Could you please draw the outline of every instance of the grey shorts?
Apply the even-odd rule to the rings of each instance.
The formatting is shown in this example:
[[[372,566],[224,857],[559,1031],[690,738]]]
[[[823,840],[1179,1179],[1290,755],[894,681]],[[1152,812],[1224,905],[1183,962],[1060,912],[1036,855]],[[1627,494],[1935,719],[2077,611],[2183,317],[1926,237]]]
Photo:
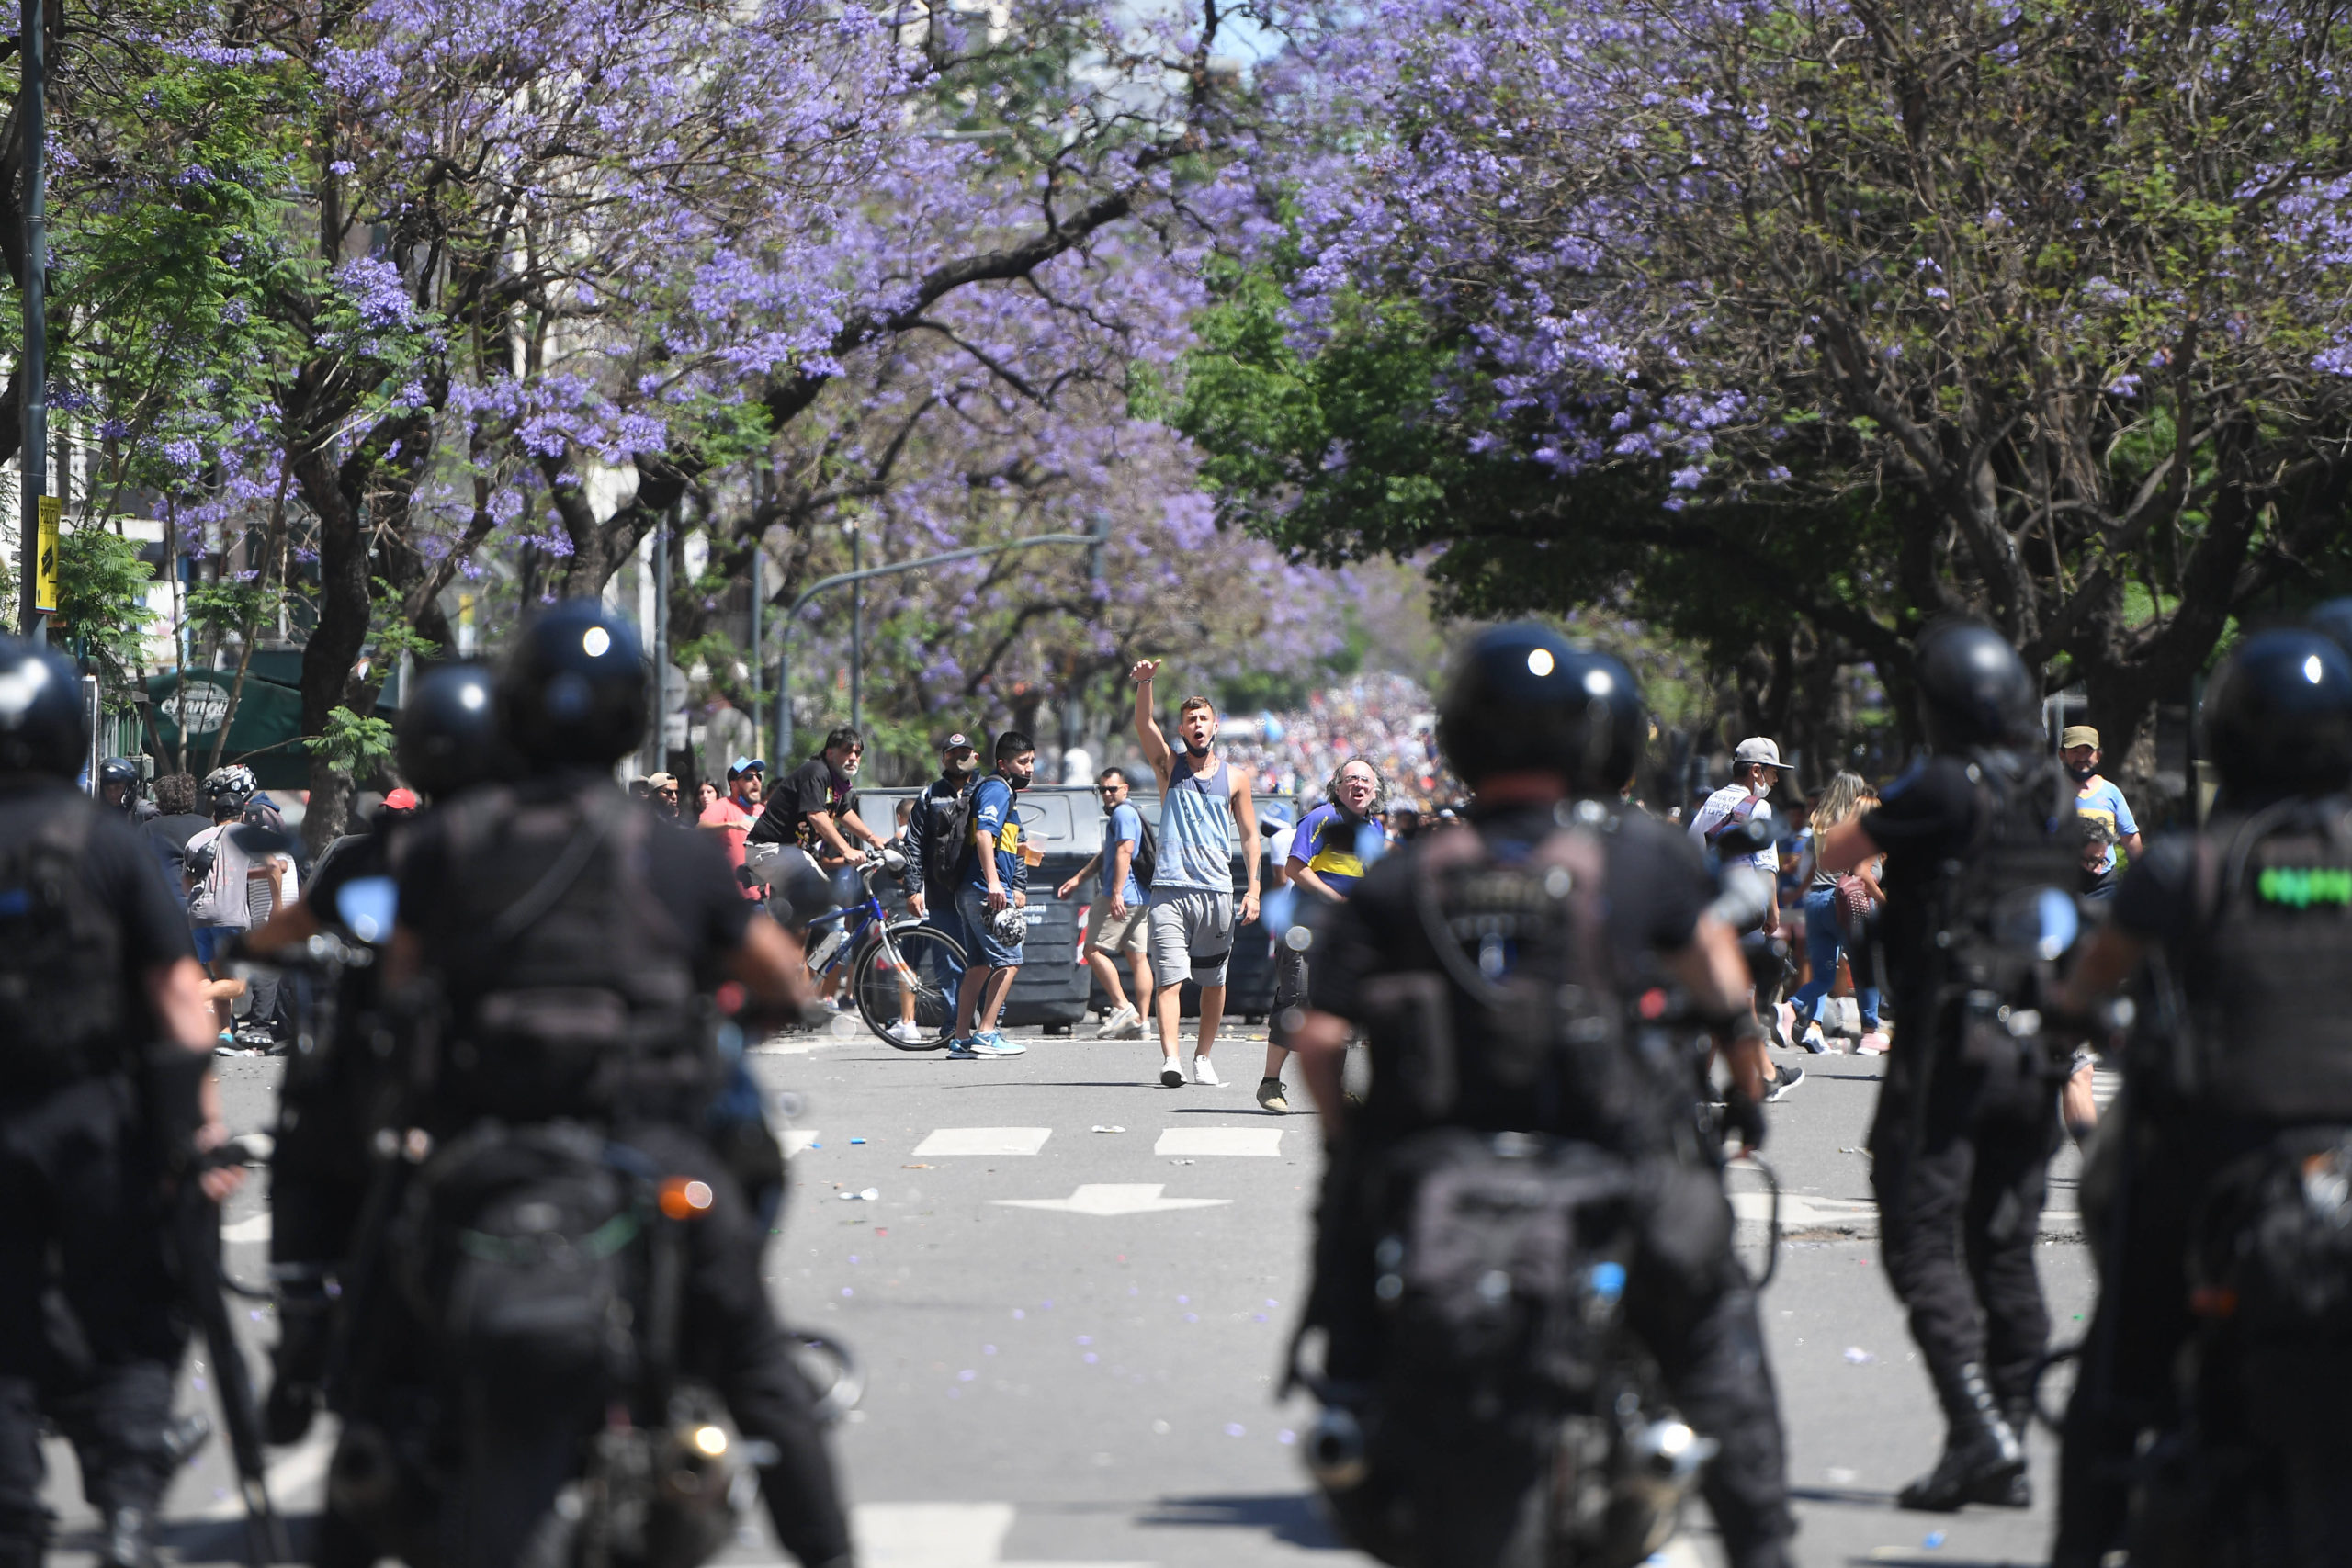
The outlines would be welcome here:
[[[1204,987],[1224,987],[1235,932],[1235,902],[1230,891],[1182,888],[1153,889],[1148,909],[1150,960],[1156,986],[1177,986],[1188,977]]]
[[[1114,957],[1148,952],[1148,906],[1130,905],[1125,918],[1113,917],[1109,899],[1098,893],[1091,908],[1088,938],[1088,952]]]

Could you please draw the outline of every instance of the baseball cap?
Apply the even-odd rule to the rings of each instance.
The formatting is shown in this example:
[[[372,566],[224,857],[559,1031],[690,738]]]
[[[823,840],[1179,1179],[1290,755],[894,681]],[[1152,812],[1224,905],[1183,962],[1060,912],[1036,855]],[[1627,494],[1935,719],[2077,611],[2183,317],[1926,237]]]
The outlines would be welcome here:
[[[1752,737],[1740,741],[1736,748],[1733,759],[1735,762],[1765,764],[1777,768],[1782,765],[1776,743],[1770,738]]]
[[[384,809],[398,812],[406,812],[417,810],[420,805],[419,797],[413,790],[403,787],[388,792],[381,804]]]
[[[653,773],[647,779],[650,789],[657,792],[666,788],[675,787],[679,782],[675,775],[665,772]]]
[[[763,760],[753,757],[737,757],[729,766],[728,773],[730,779],[754,771],[764,774],[765,764]]]
[[[2085,725],[2067,726],[2062,730],[2060,747],[2062,750],[2083,747],[2098,749],[2100,743],[2098,734],[2095,728]]]
[[[938,750],[943,755],[960,750],[978,750],[967,736],[960,732],[949,734],[942,742]]]

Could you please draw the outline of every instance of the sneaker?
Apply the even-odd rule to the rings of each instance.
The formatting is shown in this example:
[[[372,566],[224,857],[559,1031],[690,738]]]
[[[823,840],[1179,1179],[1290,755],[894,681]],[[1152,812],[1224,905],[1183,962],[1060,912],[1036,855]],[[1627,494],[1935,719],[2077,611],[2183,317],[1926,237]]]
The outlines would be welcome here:
[[[883,1032],[887,1037],[896,1042],[910,1045],[922,1043],[923,1032],[919,1025],[909,1020],[901,1020],[893,1023]]]
[[[1882,1030],[1872,1030],[1862,1036],[1856,1049],[1858,1055],[1880,1055],[1888,1052],[1890,1043],[1888,1035]]]
[[[1109,1013],[1104,1019],[1098,1032],[1097,1038],[1102,1040],[1118,1040],[1136,1037],[1140,1032],[1140,1018],[1132,1007],[1122,1007]]]
[[[1222,1082],[1207,1056],[1196,1055],[1192,1063],[1192,1078],[1195,1084],[1211,1087],[1222,1087]]]
[[[1796,1023],[1796,1013],[1793,1005],[1785,1000],[1774,1005],[1770,1020],[1772,1038],[1781,1048],[1792,1048]]]
[[[1818,1021],[1807,1023],[1799,1038],[1799,1044],[1809,1053],[1817,1055],[1828,1053],[1829,1048],[1824,1030]]]
[[[949,1042],[946,1052],[948,1057],[956,1059],[977,1059],[981,1054],[975,1046],[975,1042],[968,1038],[955,1038]]]
[[[1170,1089],[1182,1087],[1184,1080],[1184,1076],[1180,1064],[1175,1057],[1165,1058],[1159,1076],[1159,1080],[1163,1086]]]
[[[1781,1065],[1778,1077],[1770,1085],[1765,1098],[1768,1104],[1783,1099],[1803,1082],[1805,1075],[1802,1067],[1792,1065]]]
[[[980,1032],[969,1043],[975,1055],[986,1056],[1007,1057],[1025,1054],[1026,1047],[1023,1043],[1005,1040],[998,1031],[991,1030]]]
[[[1272,1114],[1287,1114],[1289,1110],[1284,1095],[1283,1081],[1277,1077],[1263,1078],[1256,1090],[1257,1104]]]

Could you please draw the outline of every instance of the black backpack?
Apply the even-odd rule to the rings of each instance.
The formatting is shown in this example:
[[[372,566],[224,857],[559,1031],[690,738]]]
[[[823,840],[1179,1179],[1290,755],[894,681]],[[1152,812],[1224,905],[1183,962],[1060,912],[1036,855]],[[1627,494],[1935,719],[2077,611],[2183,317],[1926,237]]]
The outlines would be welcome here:
[[[950,889],[967,863],[971,850],[973,804],[978,782],[978,774],[950,796],[936,794],[936,785],[927,788],[920,805],[927,816],[924,830],[922,871],[926,887]]]
[[[1130,873],[1139,887],[1148,894],[1152,888],[1157,868],[1156,835],[1150,824],[1137,812],[1138,834],[1136,851],[1131,859]],[[1115,853],[1114,844],[1106,853]]]
[[[120,924],[88,883],[83,862],[101,809],[82,796],[67,796],[16,843],[0,852],[0,1068],[9,1084],[19,1089],[50,1087],[117,1067],[130,1020],[126,1007]]]

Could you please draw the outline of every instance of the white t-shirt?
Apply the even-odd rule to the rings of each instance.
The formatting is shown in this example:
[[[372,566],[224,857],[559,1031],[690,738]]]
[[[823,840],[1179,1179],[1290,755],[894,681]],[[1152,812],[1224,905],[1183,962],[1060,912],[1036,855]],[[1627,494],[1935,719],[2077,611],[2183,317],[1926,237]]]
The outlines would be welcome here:
[[[1709,850],[1708,835],[1717,825],[1734,817],[1768,823],[1772,813],[1768,800],[1753,795],[1746,784],[1731,784],[1716,790],[1709,796],[1693,818],[1688,830],[1691,840],[1704,851]],[[1769,877],[1777,876],[1779,870],[1778,847],[1772,847],[1745,857],[1758,872]]]

